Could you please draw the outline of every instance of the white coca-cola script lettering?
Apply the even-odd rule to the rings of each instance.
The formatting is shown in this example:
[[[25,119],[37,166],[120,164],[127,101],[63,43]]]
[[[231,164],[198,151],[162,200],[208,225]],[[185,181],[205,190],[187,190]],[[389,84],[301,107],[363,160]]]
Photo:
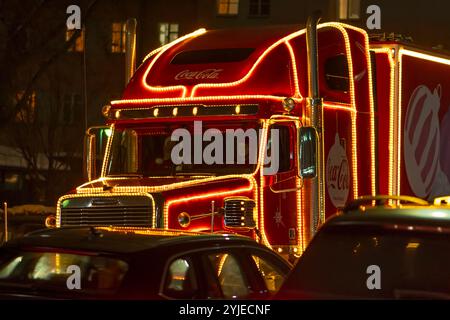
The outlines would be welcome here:
[[[199,71],[192,71],[187,69],[180,72],[175,76],[175,80],[183,80],[188,79],[186,80],[199,79],[218,79],[220,74],[223,70],[224,69],[207,69]]]
[[[328,173],[330,177],[330,186],[338,190],[343,190],[348,189],[349,185],[348,184],[348,172],[347,170],[348,164],[346,159],[341,159],[341,163],[338,165],[330,165],[328,169]]]
[[[335,142],[329,151],[326,168],[326,178],[328,194],[333,205],[337,208],[344,207],[348,199],[350,179],[348,158],[345,150],[340,143],[340,139],[338,133],[335,134]]]

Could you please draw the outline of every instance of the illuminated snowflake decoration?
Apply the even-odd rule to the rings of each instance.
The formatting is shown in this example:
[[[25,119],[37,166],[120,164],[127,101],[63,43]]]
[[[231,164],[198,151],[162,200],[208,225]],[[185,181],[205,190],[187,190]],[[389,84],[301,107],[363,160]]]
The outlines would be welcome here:
[[[277,209],[277,210],[274,217],[275,222],[277,226],[277,229],[280,225],[281,224],[284,228],[285,226],[285,225],[283,221],[282,220],[283,217],[279,209]]]

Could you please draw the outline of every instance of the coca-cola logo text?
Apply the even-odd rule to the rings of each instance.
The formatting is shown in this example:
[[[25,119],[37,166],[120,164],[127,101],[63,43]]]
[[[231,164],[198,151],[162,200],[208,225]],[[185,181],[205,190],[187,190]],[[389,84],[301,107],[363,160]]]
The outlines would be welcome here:
[[[339,190],[345,190],[349,188],[348,165],[347,160],[343,158],[340,164],[341,165],[333,165],[329,166],[328,171],[329,183],[332,188]]]
[[[218,79],[220,74],[223,70],[224,69],[207,69],[199,71],[192,71],[187,69],[180,72],[175,76],[175,80],[183,80],[204,79]]]
[[[350,180],[351,179],[346,151],[342,143],[338,133],[336,132],[334,143],[329,150],[327,159],[326,174],[327,188],[329,197],[332,203],[336,208],[340,208],[344,207],[348,199]],[[345,142],[344,138],[342,142]]]

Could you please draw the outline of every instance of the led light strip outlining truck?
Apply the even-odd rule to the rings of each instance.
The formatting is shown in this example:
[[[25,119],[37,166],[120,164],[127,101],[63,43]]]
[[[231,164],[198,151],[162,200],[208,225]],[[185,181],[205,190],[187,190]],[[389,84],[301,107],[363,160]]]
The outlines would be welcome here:
[[[317,228],[330,215],[360,195],[412,195],[427,198],[450,193],[450,112],[450,59],[394,41],[371,41],[364,30],[341,23],[319,23],[318,15],[312,15],[305,29],[292,26],[231,30],[197,30],[150,53],[136,71],[127,62],[131,78],[120,100],[114,101],[103,109],[109,127],[88,129],[85,147],[87,182],[58,200],[56,226],[102,225],[207,231],[232,231],[251,236],[282,254],[300,255]],[[169,138],[175,129],[183,129],[197,137],[212,127],[223,133],[228,129],[260,130],[257,164],[173,164],[170,153],[174,142]],[[271,152],[271,131],[274,127],[279,133],[279,167],[276,174],[264,175],[265,160]],[[236,143],[235,152],[245,153],[248,148],[246,139],[243,144]],[[100,151],[101,134],[109,136],[105,145]],[[196,150],[193,141],[192,158],[203,155]],[[200,141],[200,147],[207,148],[208,143]]]

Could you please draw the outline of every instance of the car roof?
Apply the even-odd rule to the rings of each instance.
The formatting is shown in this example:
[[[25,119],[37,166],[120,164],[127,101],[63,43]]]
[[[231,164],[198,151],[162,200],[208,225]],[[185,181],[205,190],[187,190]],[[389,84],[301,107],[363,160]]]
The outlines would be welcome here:
[[[8,242],[8,247],[51,248],[121,254],[137,252],[164,246],[176,246],[184,244],[191,244],[195,247],[204,246],[209,246],[215,243],[237,245],[235,244],[255,245],[260,246],[253,239],[243,236],[232,234],[214,234],[176,231],[174,230],[162,230],[141,228],[101,227],[62,227],[64,228],[46,229],[29,233],[24,236]]]
[[[376,206],[372,207],[361,206],[357,209],[339,213],[328,220],[326,226],[365,225],[404,225],[422,227],[432,227],[427,231],[432,231],[435,227],[437,232],[450,231],[450,206],[418,205],[400,205],[396,206]]]

